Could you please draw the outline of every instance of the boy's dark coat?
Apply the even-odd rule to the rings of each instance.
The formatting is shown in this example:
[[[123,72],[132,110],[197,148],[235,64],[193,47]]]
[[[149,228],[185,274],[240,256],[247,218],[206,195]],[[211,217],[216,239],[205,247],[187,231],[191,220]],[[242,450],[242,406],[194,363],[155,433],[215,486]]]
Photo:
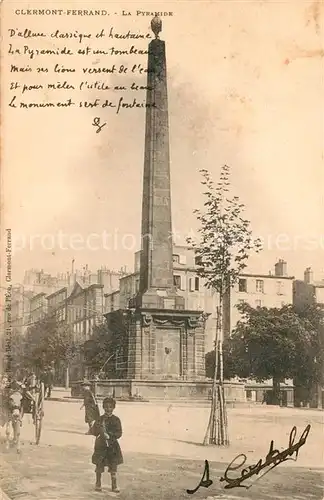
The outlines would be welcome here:
[[[92,463],[100,466],[115,467],[123,463],[123,458],[120,446],[118,440],[122,435],[122,428],[120,419],[114,415],[108,416],[103,414],[98,421],[92,426],[92,434],[96,436],[94,448],[94,452],[92,456]],[[105,434],[109,436],[107,447]]]

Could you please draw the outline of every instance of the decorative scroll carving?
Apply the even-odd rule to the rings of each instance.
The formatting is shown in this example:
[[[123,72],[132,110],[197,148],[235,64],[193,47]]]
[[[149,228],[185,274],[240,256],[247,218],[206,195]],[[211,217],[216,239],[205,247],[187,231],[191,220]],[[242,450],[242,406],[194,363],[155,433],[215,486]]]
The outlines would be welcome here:
[[[152,316],[149,314],[142,314],[142,318],[143,326],[149,326],[151,324],[152,320]]]
[[[199,318],[197,317],[189,317],[188,320],[188,327],[191,328],[196,328],[198,326],[198,322]]]
[[[206,320],[210,315],[203,313],[199,316],[194,316],[183,318],[177,319],[170,317],[160,317],[146,313],[142,313],[142,323],[144,327],[149,326],[153,323],[160,326],[165,325],[172,325],[178,327],[183,327],[187,326],[189,329],[193,329],[201,324],[205,324]]]
[[[184,319],[178,320],[170,318],[171,319],[162,319],[155,317],[153,317],[153,320],[155,324],[160,325],[171,324],[175,326],[183,326],[185,325],[185,321]]]

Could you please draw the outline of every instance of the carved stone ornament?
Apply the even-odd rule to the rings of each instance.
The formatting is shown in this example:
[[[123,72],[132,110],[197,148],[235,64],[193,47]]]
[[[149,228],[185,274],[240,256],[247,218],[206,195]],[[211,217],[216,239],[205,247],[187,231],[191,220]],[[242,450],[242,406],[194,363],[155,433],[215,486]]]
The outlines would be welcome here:
[[[188,320],[188,327],[190,328],[194,328],[198,326],[198,324],[199,318],[195,317],[189,317]]]
[[[176,326],[184,326],[185,324],[185,320],[183,319],[178,320],[170,318],[171,319],[163,319],[155,317],[153,317],[153,320],[155,324],[159,325],[163,325],[168,324]]]
[[[149,326],[152,322],[152,316],[149,314],[142,314],[142,320],[143,326]]]

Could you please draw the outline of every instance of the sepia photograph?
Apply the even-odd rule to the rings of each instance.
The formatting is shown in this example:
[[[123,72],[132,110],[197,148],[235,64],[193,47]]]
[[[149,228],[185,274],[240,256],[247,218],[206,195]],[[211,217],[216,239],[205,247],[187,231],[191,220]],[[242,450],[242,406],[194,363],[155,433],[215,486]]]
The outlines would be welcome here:
[[[324,71],[324,3],[318,0],[183,0],[159,1],[1,0],[1,266],[0,391],[0,500],[88,500],[116,498],[131,500],[324,500]]]

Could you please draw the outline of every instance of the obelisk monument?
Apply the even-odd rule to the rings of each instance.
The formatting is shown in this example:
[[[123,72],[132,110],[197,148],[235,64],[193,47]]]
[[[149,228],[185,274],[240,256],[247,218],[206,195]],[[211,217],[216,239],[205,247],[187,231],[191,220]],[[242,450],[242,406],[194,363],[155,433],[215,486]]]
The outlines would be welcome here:
[[[165,41],[160,40],[159,35],[162,28],[162,21],[156,16],[151,23],[155,38],[149,44],[146,110],[145,146],[141,235],[142,243],[140,271],[140,283],[138,299],[138,305],[143,307],[174,308],[180,309],[184,307],[184,299],[176,294],[173,282],[172,231],[170,172],[169,134],[167,80]]]
[[[141,391],[149,391],[154,389],[155,393],[166,390],[165,381],[170,380],[174,391],[184,391],[184,380],[200,380],[204,378],[204,322],[201,318],[202,311],[185,311],[185,300],[177,291],[173,282],[173,256],[171,200],[168,106],[166,60],[165,42],[158,37],[162,27],[161,20],[156,17],[152,20],[151,25],[155,38],[149,44],[148,63],[144,167],[142,217],[142,240],[139,290],[135,300],[129,330],[127,378],[135,380],[148,380],[147,385],[141,385]]]

